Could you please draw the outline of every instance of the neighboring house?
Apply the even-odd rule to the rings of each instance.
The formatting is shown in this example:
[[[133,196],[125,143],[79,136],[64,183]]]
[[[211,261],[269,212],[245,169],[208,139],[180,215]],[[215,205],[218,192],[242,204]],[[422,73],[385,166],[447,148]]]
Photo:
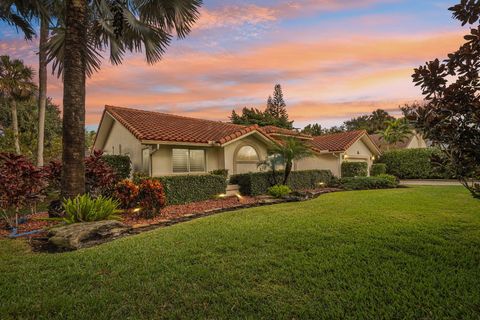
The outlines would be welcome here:
[[[429,145],[429,143],[423,139],[422,135],[413,130],[411,134],[402,141],[399,142],[394,145],[388,146],[388,144],[382,139],[380,134],[374,134],[370,135],[372,139],[381,150],[384,151],[388,149],[406,149],[427,148]]]
[[[373,157],[380,154],[379,150],[364,131],[343,134],[344,136],[333,135],[313,137],[290,130],[269,126],[261,128],[256,125],[248,126],[186,117],[163,113],[120,107],[106,106],[99,127],[94,144],[94,149],[99,149],[108,154],[117,154],[128,155],[131,159],[134,171],[141,171],[153,176],[180,174],[197,174],[219,169],[228,169],[229,174],[235,174],[259,171],[258,162],[266,158],[268,147],[286,137],[295,137],[303,140],[311,146],[316,156],[296,162],[293,170],[322,169],[330,169],[334,175],[340,176],[340,166],[342,161],[365,161],[370,165]]]
[[[321,169],[329,169],[336,176],[341,177],[341,164],[345,161],[366,162],[369,170],[374,160],[382,153],[365,130],[353,131],[324,135],[314,137],[310,142],[313,150],[316,151],[315,157],[300,160],[295,165],[295,170],[300,170],[317,169],[320,162],[321,164]]]

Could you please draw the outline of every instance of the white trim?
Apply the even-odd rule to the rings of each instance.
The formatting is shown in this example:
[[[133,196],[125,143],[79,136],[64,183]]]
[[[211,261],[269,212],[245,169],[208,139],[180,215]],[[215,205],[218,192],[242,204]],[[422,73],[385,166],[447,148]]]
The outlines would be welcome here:
[[[240,136],[225,143],[220,145],[222,147],[224,147],[230,144],[247,137],[254,134],[258,134],[263,139],[269,143],[273,144],[274,142],[258,131],[256,130],[254,130],[250,132]]]

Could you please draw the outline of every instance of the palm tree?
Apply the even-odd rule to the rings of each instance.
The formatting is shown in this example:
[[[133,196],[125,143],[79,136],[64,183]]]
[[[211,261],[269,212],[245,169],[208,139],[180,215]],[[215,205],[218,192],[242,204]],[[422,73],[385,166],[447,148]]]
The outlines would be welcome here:
[[[52,30],[52,34],[48,42],[48,55],[47,62],[53,61],[52,65],[59,75],[63,73],[64,88],[63,109],[63,145],[62,188],[64,197],[71,197],[85,192],[85,171],[83,162],[84,150],[85,96],[85,77],[100,69],[101,52],[108,48],[110,52],[110,61],[114,64],[120,64],[126,51],[138,52],[145,51],[147,63],[158,63],[174,35],[183,38],[189,33],[193,24],[199,16],[198,10],[203,0],[167,0],[163,1],[147,0],[116,0],[112,1],[102,0],[66,0],[60,14],[56,18],[57,25]],[[14,8],[21,9],[19,17],[28,17],[39,12],[34,10],[42,0],[9,0],[0,13],[0,19]],[[16,22],[9,18],[8,22],[15,24]]]
[[[25,66],[22,61],[17,59],[11,60],[9,56],[5,55],[0,56],[0,96],[6,105],[10,105],[12,116],[12,127],[14,138],[15,150],[17,154],[21,154],[19,139],[19,134],[17,112],[17,101],[19,101],[30,98],[36,91],[36,85],[34,84],[32,79],[33,75],[33,70],[29,67]]]
[[[393,146],[398,143],[403,141],[411,135],[412,131],[409,125],[405,119],[402,118],[400,119],[386,121],[387,126],[385,130],[378,131],[376,132],[380,135],[380,139],[383,139],[387,144],[387,150],[390,150],[390,146]]]
[[[269,155],[279,155],[283,159],[284,167],[284,177],[283,184],[286,185],[293,166],[293,161],[302,159],[311,156],[312,152],[310,148],[302,141],[298,139],[294,138],[287,138],[272,146],[269,150]]]

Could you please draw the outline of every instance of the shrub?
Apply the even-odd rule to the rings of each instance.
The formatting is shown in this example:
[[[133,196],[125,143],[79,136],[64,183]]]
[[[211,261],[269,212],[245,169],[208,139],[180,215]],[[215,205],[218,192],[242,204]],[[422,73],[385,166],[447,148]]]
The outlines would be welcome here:
[[[271,170],[267,172],[259,172],[234,175],[230,177],[230,183],[238,184],[240,187],[240,192],[245,195],[259,195],[268,193],[268,188],[277,184],[277,181],[281,181],[284,172],[280,171],[275,173],[275,177]],[[317,188],[320,183],[330,184],[333,177],[332,173],[328,170],[305,170],[303,171],[292,171],[287,184],[292,190],[301,190]]]
[[[371,177],[349,177],[340,179],[340,183],[341,187],[347,190],[357,190],[378,189],[395,188],[399,185],[396,177],[389,175],[384,174],[384,175],[375,176]]]
[[[205,174],[201,175],[189,175],[167,176],[155,178],[159,180],[164,186],[168,204],[182,204],[211,199],[220,194],[224,194],[226,191],[227,183],[225,178],[221,176],[210,174]]]
[[[366,177],[368,174],[368,166],[367,162],[362,161],[360,162],[353,162],[343,161],[341,167],[341,173],[342,177]]]
[[[132,179],[134,183],[138,184],[139,183],[143,180],[145,179],[149,179],[150,177],[148,173],[140,171],[136,172],[135,171],[132,175]]]
[[[119,219],[117,213],[121,212],[118,209],[118,203],[114,200],[100,196],[96,198],[91,198],[89,195],[85,194],[76,197],[72,199],[68,199],[63,202],[65,212],[65,216],[62,220],[68,224],[82,222],[86,222],[106,220]]]
[[[435,165],[432,160],[434,158],[438,159],[444,157],[441,151],[435,148],[429,148],[425,149],[407,149],[387,151],[379,158],[378,162],[386,164],[386,172],[396,176],[401,179],[436,179],[453,178],[453,175],[445,169]]]
[[[94,197],[99,195],[110,196],[113,192],[114,187],[117,181],[118,183],[118,178],[114,171],[103,159],[101,151],[94,151],[94,153],[85,159],[85,176],[86,180],[85,184],[86,192]]]
[[[115,172],[103,159],[102,152],[96,150],[93,154],[85,158],[85,174],[86,182],[85,184],[86,192],[94,197],[100,195],[107,196],[111,196],[114,188],[119,179]],[[60,191],[60,186],[62,166],[61,161],[52,161],[45,167],[45,171],[48,178],[49,182],[53,188],[59,188],[55,191]]]
[[[284,196],[288,195],[292,191],[288,186],[284,185],[275,185],[269,188],[268,189],[268,194],[276,198],[281,198]]]
[[[377,176],[382,174],[386,174],[386,168],[387,170],[386,164],[382,163],[373,163],[370,170],[370,175],[373,176]]]
[[[217,175],[224,177],[226,180],[228,177],[228,169],[219,169],[211,171],[210,170],[210,174]]]
[[[102,160],[108,164],[114,171],[119,179],[126,179],[130,178],[131,168],[131,162],[129,157],[124,155],[103,155]]]
[[[12,227],[18,223],[18,213],[20,209],[33,205],[44,199],[44,190],[47,186],[47,181],[45,172],[41,169],[33,165],[25,156],[6,153],[0,153],[0,208],[3,217],[6,221],[8,225]]]
[[[144,216],[148,218],[154,217],[160,213],[160,209],[166,205],[166,199],[164,189],[162,185],[158,180],[151,179],[147,179],[142,181],[139,185],[139,189],[138,198],[140,207],[142,208],[141,211]]]
[[[115,187],[114,196],[119,202],[122,209],[128,209],[132,208],[136,206],[138,202],[139,187],[134,183],[130,180],[126,179],[119,182]]]

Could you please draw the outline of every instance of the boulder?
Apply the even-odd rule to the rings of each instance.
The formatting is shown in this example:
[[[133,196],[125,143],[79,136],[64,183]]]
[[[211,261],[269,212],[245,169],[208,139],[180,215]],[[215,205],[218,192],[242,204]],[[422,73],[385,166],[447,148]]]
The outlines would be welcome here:
[[[57,227],[50,230],[48,236],[48,246],[51,251],[68,251],[88,247],[112,240],[128,233],[131,231],[131,227],[124,224],[118,221],[110,220],[101,221],[78,223]]]

